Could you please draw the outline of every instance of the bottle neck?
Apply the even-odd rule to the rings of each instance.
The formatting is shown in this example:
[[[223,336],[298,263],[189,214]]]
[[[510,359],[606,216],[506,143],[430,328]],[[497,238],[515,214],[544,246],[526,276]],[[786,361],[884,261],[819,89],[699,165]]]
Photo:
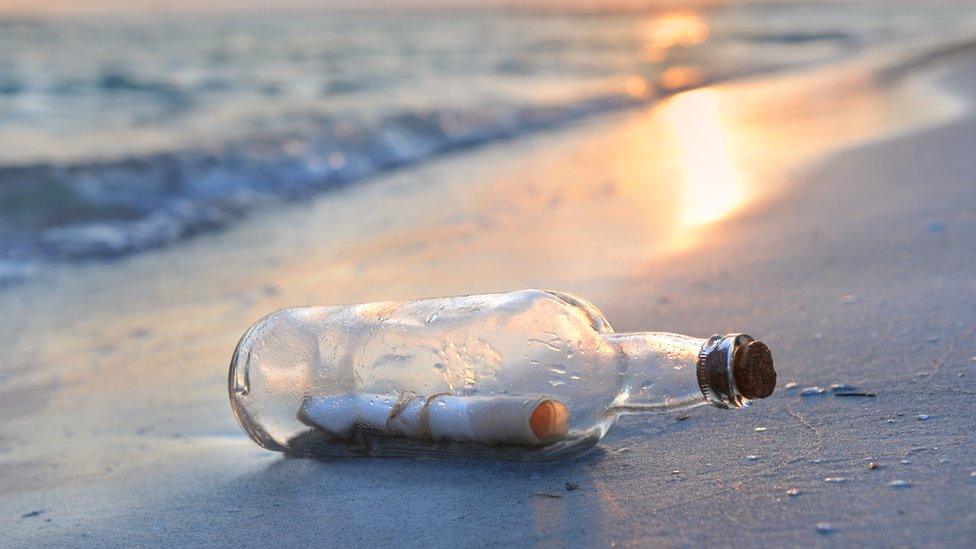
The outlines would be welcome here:
[[[612,333],[605,336],[610,344],[617,350],[623,366],[625,382],[620,396],[613,405],[613,411],[619,413],[634,413],[685,409],[707,404],[723,408],[741,408],[750,401],[737,390],[733,373],[733,358],[737,349],[752,342],[752,338],[741,334],[722,337],[717,335],[707,339],[696,338],[670,333],[640,332],[636,333]]]

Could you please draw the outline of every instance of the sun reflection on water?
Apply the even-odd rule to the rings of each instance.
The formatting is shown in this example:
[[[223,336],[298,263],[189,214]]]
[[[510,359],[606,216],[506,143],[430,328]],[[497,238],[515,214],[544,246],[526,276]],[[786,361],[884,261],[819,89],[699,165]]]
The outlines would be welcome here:
[[[675,96],[662,105],[663,118],[673,130],[680,150],[683,181],[680,194],[681,222],[692,227],[725,218],[745,200],[745,184],[742,173],[730,147],[730,136],[723,124],[717,92],[711,89],[704,88]]]
[[[710,27],[695,11],[685,10],[668,12],[662,15],[654,17],[649,23],[646,35],[645,53],[648,60],[655,61],[661,61],[666,57],[667,51],[674,48],[694,46],[707,40],[710,34]]]

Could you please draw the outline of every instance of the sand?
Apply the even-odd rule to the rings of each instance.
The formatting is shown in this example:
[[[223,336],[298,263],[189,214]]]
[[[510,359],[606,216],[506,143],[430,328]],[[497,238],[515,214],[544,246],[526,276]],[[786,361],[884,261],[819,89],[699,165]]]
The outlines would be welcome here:
[[[632,545],[769,544],[971,546],[976,540],[976,265],[973,252],[976,233],[976,120],[960,99],[976,96],[976,73],[971,56],[958,55],[882,81],[855,65],[749,80],[682,94],[656,106],[458,155],[296,204],[254,214],[228,231],[115,262],[56,265],[0,292],[0,525],[5,546],[207,545],[404,545],[463,546],[543,544]],[[548,464],[353,459],[327,462],[286,458],[259,448],[239,430],[226,399],[226,367],[235,343],[248,324],[277,307],[508,290],[526,287],[556,288],[585,295],[602,308],[617,330],[667,330],[699,336],[745,330],[773,349],[780,381],[775,395],[743,411],[699,409],[688,415],[623,417],[598,448],[575,460]],[[845,384],[876,396],[835,396],[830,384]],[[825,387],[821,395],[800,396],[804,387]]]

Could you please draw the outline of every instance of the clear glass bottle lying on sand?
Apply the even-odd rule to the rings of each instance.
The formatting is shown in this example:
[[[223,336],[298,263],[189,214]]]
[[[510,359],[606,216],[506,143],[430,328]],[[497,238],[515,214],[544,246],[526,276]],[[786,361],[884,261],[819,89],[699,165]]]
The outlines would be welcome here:
[[[249,328],[237,346],[228,375],[231,405],[244,431],[263,447],[302,456],[347,456],[480,457],[510,459],[556,459],[576,454],[598,443],[620,414],[662,412],[708,404],[733,410],[772,393],[776,377],[768,347],[743,333],[702,339],[667,333],[615,333],[600,311],[583,299],[559,292],[528,290],[507,293],[342,306],[288,308],[272,313]]]

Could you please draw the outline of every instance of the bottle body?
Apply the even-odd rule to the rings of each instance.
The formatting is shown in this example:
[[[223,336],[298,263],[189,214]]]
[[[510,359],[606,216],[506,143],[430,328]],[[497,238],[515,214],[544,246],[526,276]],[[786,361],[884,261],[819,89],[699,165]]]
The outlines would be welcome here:
[[[583,300],[556,292],[529,290],[508,293],[330,307],[289,308],[271,314],[253,325],[239,342],[231,366],[228,386],[233,409],[244,430],[265,448],[306,456],[461,456],[518,459],[553,459],[575,454],[598,443],[620,413],[692,406],[709,402],[696,377],[697,356],[707,341],[669,334],[616,334],[596,307]]]

